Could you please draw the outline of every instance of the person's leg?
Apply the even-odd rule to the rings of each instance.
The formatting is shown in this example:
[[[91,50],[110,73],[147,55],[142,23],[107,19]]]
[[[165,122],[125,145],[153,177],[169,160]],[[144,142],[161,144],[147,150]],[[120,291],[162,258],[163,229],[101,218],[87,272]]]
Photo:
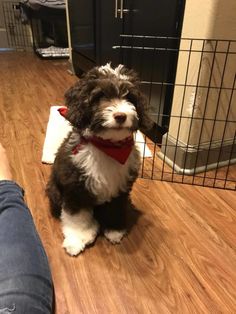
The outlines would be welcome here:
[[[29,210],[24,203],[22,189],[12,181],[0,181],[0,313],[39,314],[52,313],[53,288],[51,276],[47,258],[35,227]]]

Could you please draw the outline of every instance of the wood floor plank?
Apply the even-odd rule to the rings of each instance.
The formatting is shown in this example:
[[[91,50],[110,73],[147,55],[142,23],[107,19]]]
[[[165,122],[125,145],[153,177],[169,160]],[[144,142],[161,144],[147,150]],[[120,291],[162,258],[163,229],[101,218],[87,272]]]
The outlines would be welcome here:
[[[113,246],[102,236],[98,237],[95,244],[78,257],[74,258],[67,255],[61,247],[62,237],[59,221],[50,216],[48,200],[45,195],[45,186],[52,166],[41,164],[41,158],[50,106],[62,104],[64,92],[78,79],[68,73],[66,61],[50,61],[42,60],[29,53],[0,53],[0,140],[6,147],[12,165],[14,177],[25,188],[25,198],[32,214],[49,259],[55,288],[57,314],[105,313],[164,313],[236,313],[236,193],[232,191],[219,190],[179,184],[138,179],[132,192],[132,201],[137,210],[130,213],[134,222],[128,235],[121,244]]]
[[[169,185],[164,183],[155,187],[159,196],[155,196],[156,206],[162,206],[162,197],[167,195],[168,191],[171,198],[165,198],[164,211],[164,215],[162,210],[155,210],[156,220],[162,221],[163,227],[166,232],[167,238],[163,237],[163,243],[167,240],[167,244],[172,253],[172,255],[187,266],[188,270],[194,274],[195,278],[208,294],[217,309],[216,304],[220,307],[219,310],[222,311],[226,306],[225,301],[229,302],[229,308],[234,307],[235,297],[234,288],[235,272],[232,266],[236,262],[233,250],[224,243],[223,246],[216,233],[212,235],[212,231],[206,223],[198,217],[197,211],[194,211],[194,204],[192,204],[175,191],[176,185]],[[147,195],[154,195],[153,183],[148,182],[151,186],[147,192]],[[144,186],[141,191],[145,193]],[[204,292],[203,296],[205,300],[206,295]],[[190,188],[185,186],[181,188]],[[195,189],[192,186],[190,190]]]

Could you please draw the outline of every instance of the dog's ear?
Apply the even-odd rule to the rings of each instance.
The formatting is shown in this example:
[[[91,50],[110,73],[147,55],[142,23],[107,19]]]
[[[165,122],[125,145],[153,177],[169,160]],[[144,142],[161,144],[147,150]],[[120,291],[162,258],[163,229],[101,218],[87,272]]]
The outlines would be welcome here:
[[[149,115],[149,108],[147,99],[140,89],[140,84],[138,80],[131,84],[129,80],[129,84],[125,83],[121,88],[121,93],[123,93],[125,98],[131,103],[135,106],[138,115],[139,121],[139,129],[143,130],[149,130],[153,127],[153,123]]]
[[[149,115],[149,111],[148,102],[146,97],[139,89],[135,89],[135,91],[133,92],[136,99],[135,101],[135,105],[136,109],[139,119],[139,129],[143,130],[141,131],[146,131],[150,130],[153,126],[153,122],[150,117]]]
[[[96,88],[97,84],[97,80],[100,78],[101,74],[99,67],[95,67],[89,71],[82,76],[77,83],[68,90],[65,94],[65,101],[68,108],[68,112],[65,118],[69,121],[76,127],[81,129],[85,129],[89,123],[91,118],[93,108],[89,104],[92,100],[92,98],[96,97],[100,97],[101,92],[102,91]]]
[[[89,83],[88,81],[86,86],[85,81],[84,79],[81,79],[65,93],[65,102],[68,109],[68,111],[66,114],[65,118],[74,126],[81,129],[84,129],[89,122],[90,116],[90,114],[88,110],[88,105],[89,99],[88,101],[89,89]]]
[[[65,103],[68,109],[65,115],[65,118],[69,121],[70,121],[72,125],[77,125],[78,121],[78,114],[76,114],[76,112],[79,106],[79,101],[80,103],[79,97],[81,90],[79,82],[76,83],[76,84],[68,89],[65,94]]]

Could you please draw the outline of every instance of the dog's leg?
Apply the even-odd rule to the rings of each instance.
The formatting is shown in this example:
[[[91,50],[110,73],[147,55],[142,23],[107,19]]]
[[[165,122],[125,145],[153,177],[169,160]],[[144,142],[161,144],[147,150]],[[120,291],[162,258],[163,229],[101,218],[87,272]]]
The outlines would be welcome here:
[[[127,234],[127,230],[125,229],[121,230],[117,230],[107,229],[104,231],[104,235],[108,241],[109,240],[112,244],[119,244],[124,236]]]
[[[96,208],[95,215],[96,219],[98,220],[102,227],[104,231],[104,235],[111,243],[116,244],[120,243],[123,237],[127,234],[126,225],[126,211],[129,204],[129,199],[128,194],[124,193],[117,197],[112,199],[111,201]]]
[[[51,176],[46,188],[46,193],[49,199],[51,213],[54,217],[59,218],[61,214],[62,200],[61,194],[55,182]]]
[[[95,240],[99,230],[99,225],[93,217],[93,209],[82,209],[77,213],[72,215],[64,210],[62,210],[61,218],[62,226],[62,230],[65,238],[63,244],[63,246],[67,252],[69,254],[73,256],[77,255],[84,250],[87,245],[92,244]]]

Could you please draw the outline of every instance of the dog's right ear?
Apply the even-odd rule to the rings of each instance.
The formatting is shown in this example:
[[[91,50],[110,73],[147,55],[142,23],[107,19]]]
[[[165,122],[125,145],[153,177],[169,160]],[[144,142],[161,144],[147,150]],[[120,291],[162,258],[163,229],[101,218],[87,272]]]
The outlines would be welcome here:
[[[76,84],[68,89],[65,94],[65,102],[66,106],[68,109],[64,116],[71,124],[75,126],[79,123],[78,110],[79,106],[81,89],[80,86],[79,82],[76,83]]]
[[[81,129],[85,129],[88,125],[90,121],[89,98],[90,82],[82,78],[73,86],[65,93],[65,102],[67,109],[68,107],[68,111],[65,116],[65,117],[71,124],[77,128]]]
[[[83,89],[83,84],[84,86],[82,79],[78,81],[75,84],[67,90],[65,94],[65,100],[66,106],[70,109],[77,105],[81,98],[81,94]]]
[[[97,80],[101,75],[100,70],[99,72],[99,67],[94,67],[94,68],[83,74],[79,80],[70,88],[66,91],[65,96],[65,103],[68,109],[68,111],[65,117],[72,125],[78,128],[85,129],[89,124],[92,112],[91,111],[91,106],[89,106],[89,102],[91,101],[91,97],[97,97],[98,91],[94,89],[97,84]]]

